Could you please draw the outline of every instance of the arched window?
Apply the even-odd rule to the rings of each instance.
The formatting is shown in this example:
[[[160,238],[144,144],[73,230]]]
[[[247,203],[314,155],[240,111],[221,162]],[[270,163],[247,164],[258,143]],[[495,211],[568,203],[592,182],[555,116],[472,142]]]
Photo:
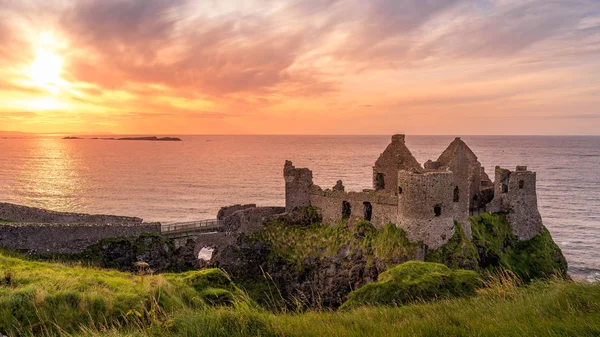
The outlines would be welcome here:
[[[523,189],[525,184],[524,180],[520,180],[519,183],[519,189]]]
[[[457,185],[454,190],[453,199],[454,202],[459,202],[459,189]]]
[[[403,192],[403,188],[402,187],[398,187],[398,194],[402,194]]]
[[[376,175],[375,184],[375,188],[378,192],[378,190],[383,190],[385,187],[385,183],[384,174],[382,173],[377,173]]]
[[[351,215],[351,206],[349,202],[347,201],[343,201],[342,206],[342,219],[349,219]]]
[[[437,217],[441,216],[442,212],[442,210],[441,205],[437,204],[439,205],[434,206],[434,215]]]
[[[364,207],[364,220],[371,221],[372,217],[372,204],[369,202],[365,202],[363,203]]]

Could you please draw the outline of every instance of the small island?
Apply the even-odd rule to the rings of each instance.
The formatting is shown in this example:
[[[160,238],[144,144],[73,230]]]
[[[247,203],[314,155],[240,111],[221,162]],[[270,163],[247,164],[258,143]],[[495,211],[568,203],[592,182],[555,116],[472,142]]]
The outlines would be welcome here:
[[[96,140],[115,140],[138,141],[182,141],[182,139],[177,137],[166,137],[148,136],[145,136],[141,137],[124,137],[120,138],[108,137],[109,138],[93,137],[89,139]],[[68,136],[61,138],[67,140],[84,139],[84,138],[73,136]]]

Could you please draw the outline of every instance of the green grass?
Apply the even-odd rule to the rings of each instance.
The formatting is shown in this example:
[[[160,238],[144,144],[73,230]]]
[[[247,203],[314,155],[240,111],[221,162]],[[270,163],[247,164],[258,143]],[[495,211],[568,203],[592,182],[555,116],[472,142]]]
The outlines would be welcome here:
[[[366,285],[350,293],[347,301],[342,305],[341,309],[355,308],[366,305],[375,305],[398,306],[416,302],[431,301],[438,299],[474,295],[477,289],[483,287],[483,281],[476,272],[465,270],[452,270],[443,264],[411,261],[397,266],[380,274],[378,281]]]
[[[151,322],[165,315],[184,309],[199,309],[213,305],[252,305],[243,292],[238,289],[222,271],[215,269],[188,272],[179,274],[141,275],[59,264],[31,261],[0,253],[0,332],[7,332],[20,335],[26,332],[37,334],[62,330],[70,331],[82,326],[99,324],[107,326],[119,325],[132,318],[146,322]]]
[[[452,298],[431,303],[413,304],[396,307],[362,307],[345,311],[274,314],[256,306],[237,288],[225,274],[215,269],[154,276],[145,276],[83,267],[24,260],[15,255],[11,256],[0,254],[0,333],[16,336],[392,336],[598,336],[600,332],[600,284],[587,284],[561,280],[535,281],[519,288],[512,279],[500,279],[492,282],[469,298]]]
[[[398,264],[415,258],[420,244],[410,242],[405,232],[393,224],[389,224],[380,230],[375,229],[369,222],[364,221],[351,226],[345,223],[334,225],[317,223],[306,226],[291,226],[282,222],[274,221],[267,224],[259,231],[251,236],[250,240],[266,244],[273,249],[275,255],[297,265],[300,269],[304,260],[311,259],[322,259],[338,254],[343,247],[351,252],[361,251],[367,258],[367,267],[376,259],[387,269]]]

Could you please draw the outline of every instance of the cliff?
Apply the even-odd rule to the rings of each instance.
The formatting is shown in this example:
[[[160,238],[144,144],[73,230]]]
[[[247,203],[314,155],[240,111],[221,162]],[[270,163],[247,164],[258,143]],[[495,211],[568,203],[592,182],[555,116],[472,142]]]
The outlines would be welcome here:
[[[442,263],[452,268],[470,269],[484,275],[502,270],[511,272],[525,281],[556,276],[567,277],[567,263],[560,249],[553,241],[548,231],[529,240],[520,241],[515,237],[505,216],[500,214],[471,217],[472,241],[464,234],[461,226],[457,225],[454,236],[444,245],[437,249],[428,251],[425,244],[410,241],[403,230],[390,223],[379,230],[365,220],[352,226],[345,222],[335,225],[324,224],[314,217],[315,209],[304,208],[268,222],[259,230],[249,235],[241,235],[236,243],[217,250],[212,261],[213,265],[225,269],[259,301],[269,286],[262,281],[265,275],[282,293],[283,302],[298,304],[298,298],[304,307],[337,307],[346,301],[351,291],[378,280],[380,274],[404,262],[417,260]],[[308,217],[311,221],[298,221]]]

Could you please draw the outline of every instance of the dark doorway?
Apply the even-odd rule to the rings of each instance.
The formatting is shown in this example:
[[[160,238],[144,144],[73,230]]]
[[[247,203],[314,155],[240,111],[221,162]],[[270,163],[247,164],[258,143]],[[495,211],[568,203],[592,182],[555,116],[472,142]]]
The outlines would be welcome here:
[[[375,188],[378,192],[378,190],[383,190],[385,187],[385,183],[384,174],[382,173],[377,173],[376,175],[375,184]]]
[[[442,212],[442,210],[441,205],[438,205],[434,206],[434,215],[437,217],[441,216]]]
[[[454,190],[454,194],[453,199],[454,202],[459,202],[459,189],[457,185]]]
[[[523,189],[525,184],[524,180],[520,180],[519,183],[519,189]]]
[[[343,201],[342,206],[342,219],[349,219],[351,214],[351,206],[349,202],[345,201]]]
[[[372,204],[369,202],[365,202],[363,203],[364,207],[364,220],[371,221],[372,217]]]

